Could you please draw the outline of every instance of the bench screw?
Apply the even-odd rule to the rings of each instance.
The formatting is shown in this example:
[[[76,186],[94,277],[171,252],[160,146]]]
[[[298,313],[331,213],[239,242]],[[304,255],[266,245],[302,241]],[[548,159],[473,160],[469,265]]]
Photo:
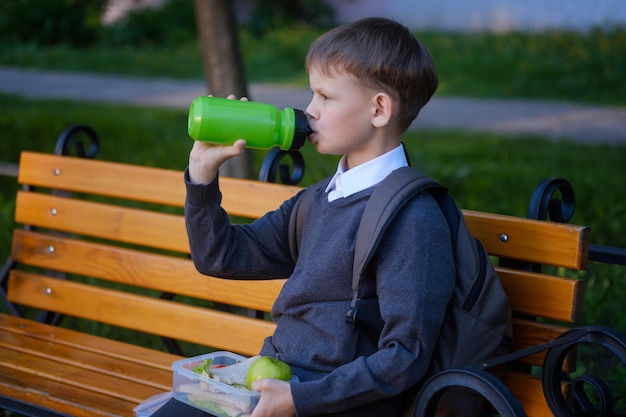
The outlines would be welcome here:
[[[47,295],[51,295],[52,293],[52,289],[49,287],[48,286],[45,290],[45,292]]]
[[[55,176],[59,176],[61,174],[61,170],[59,168],[55,168],[53,171],[53,173]]]
[[[48,252],[50,253],[54,253],[55,251],[55,247],[53,245],[49,245],[51,246],[48,246]]]
[[[58,214],[58,212],[56,208],[52,208],[50,211],[50,213],[53,217],[54,216]]]
[[[503,234],[500,235],[500,242],[502,243],[506,243],[508,240],[508,235],[503,233]]]

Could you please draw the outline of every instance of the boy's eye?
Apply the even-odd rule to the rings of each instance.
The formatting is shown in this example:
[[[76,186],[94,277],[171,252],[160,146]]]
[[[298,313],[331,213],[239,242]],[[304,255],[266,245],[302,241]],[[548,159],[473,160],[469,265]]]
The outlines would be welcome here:
[[[313,96],[318,98],[322,100],[327,100],[328,98],[329,97],[325,94],[320,92],[316,92],[312,91]]]

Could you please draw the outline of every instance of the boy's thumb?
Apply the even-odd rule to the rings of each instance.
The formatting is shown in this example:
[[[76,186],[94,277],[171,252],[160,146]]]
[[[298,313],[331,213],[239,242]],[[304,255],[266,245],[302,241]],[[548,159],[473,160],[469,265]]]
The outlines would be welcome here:
[[[245,140],[240,139],[234,142],[232,146],[228,146],[222,147],[222,151],[221,154],[224,161],[233,157],[239,156],[244,152],[246,144]]]

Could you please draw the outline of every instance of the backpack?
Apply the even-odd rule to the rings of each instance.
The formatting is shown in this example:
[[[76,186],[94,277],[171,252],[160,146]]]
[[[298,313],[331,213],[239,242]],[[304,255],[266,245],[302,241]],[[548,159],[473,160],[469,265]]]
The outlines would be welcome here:
[[[392,172],[375,188],[366,205],[356,236],[352,286],[353,294],[350,308],[346,314],[346,322],[350,325],[358,326],[360,314],[359,285],[365,269],[393,218],[412,198],[423,192],[430,192],[436,200],[449,225],[456,270],[456,283],[436,345],[427,377],[445,369],[478,363],[507,352],[512,340],[512,322],[510,305],[500,281],[487,254],[481,244],[467,229],[462,213],[443,185],[410,167],[403,167]],[[295,204],[290,217],[289,234],[290,249],[293,259],[297,259],[302,226],[315,191],[329,183],[326,179],[302,192]],[[439,404],[438,415],[475,415],[482,405],[482,399],[465,392],[448,390]],[[380,335],[382,320],[377,321],[381,323],[368,323],[368,327],[377,326]],[[370,317],[371,313],[362,316]]]

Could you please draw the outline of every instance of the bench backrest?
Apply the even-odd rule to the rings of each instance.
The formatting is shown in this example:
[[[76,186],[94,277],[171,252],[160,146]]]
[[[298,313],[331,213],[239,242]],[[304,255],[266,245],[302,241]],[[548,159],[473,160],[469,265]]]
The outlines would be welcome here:
[[[168,338],[248,355],[257,354],[264,338],[273,332],[274,324],[267,320],[267,315],[283,284],[283,279],[263,281],[224,280],[199,274],[190,260],[182,209],[185,195],[181,171],[176,171],[28,152],[21,155],[18,182],[27,187],[17,195],[15,220],[26,227],[14,230],[12,258],[20,266],[11,270],[8,293],[9,300],[16,304],[131,329]],[[492,256],[553,266],[554,273],[537,273],[502,267],[497,268],[514,310],[519,317],[515,321],[515,350],[553,339],[570,323],[580,320],[582,305],[582,281],[561,276],[564,269],[579,270],[586,268],[589,236],[588,228],[464,210],[468,226]],[[233,216],[253,219],[274,208],[299,191],[298,187],[226,178],[220,178],[224,208]],[[542,396],[540,382],[527,374],[507,372],[505,379],[531,416],[546,415],[547,406],[536,401]],[[541,366],[541,354],[525,360],[527,365]],[[553,324],[541,322],[536,318],[545,319]],[[59,273],[68,279],[58,279]]]

